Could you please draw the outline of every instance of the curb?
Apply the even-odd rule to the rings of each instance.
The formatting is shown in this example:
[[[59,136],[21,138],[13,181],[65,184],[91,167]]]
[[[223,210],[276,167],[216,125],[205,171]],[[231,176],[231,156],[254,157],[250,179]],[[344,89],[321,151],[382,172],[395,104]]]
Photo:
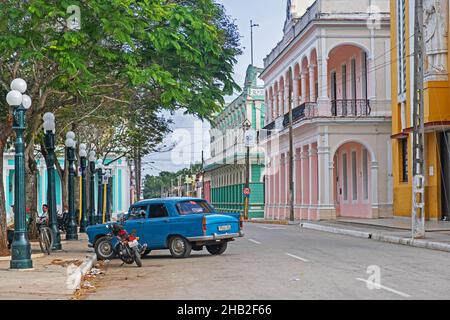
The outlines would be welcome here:
[[[97,261],[96,255],[94,253],[93,255],[87,256],[83,263],[80,266],[77,271],[77,275],[74,278],[73,287],[72,285],[73,290],[72,294],[74,293],[80,288],[82,279],[93,267]]]
[[[358,231],[346,229],[342,229],[333,227],[314,224],[308,223],[303,223],[299,225],[302,227],[302,228],[326,232],[347,235],[355,237],[369,239],[371,238],[371,234],[367,232]]]
[[[288,225],[288,221],[274,220],[249,220],[251,221],[246,221],[250,223],[260,224],[264,224],[279,225]]]
[[[409,238],[405,238],[393,236],[389,236],[378,233],[374,233],[345,229],[338,228],[310,223],[303,223],[299,226],[306,229],[331,233],[338,234],[367,239],[394,244],[405,245],[420,248],[442,251],[446,252],[450,252],[450,244],[440,242],[436,242],[423,240],[416,240]]]

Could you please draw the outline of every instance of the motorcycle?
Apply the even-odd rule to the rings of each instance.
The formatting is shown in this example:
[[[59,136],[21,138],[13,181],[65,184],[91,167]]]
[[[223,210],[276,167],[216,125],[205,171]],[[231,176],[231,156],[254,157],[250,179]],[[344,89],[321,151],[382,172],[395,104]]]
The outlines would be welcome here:
[[[143,255],[147,248],[147,244],[140,245],[139,241],[139,237],[137,237],[133,234],[129,234],[121,225],[117,224],[111,224],[106,226],[111,232],[106,236],[105,240],[108,240],[111,244],[113,239],[117,239],[118,241],[115,247],[115,251],[124,264],[132,264],[135,262],[138,267],[142,267],[141,255]],[[99,251],[101,250],[96,250],[97,256],[99,256]]]

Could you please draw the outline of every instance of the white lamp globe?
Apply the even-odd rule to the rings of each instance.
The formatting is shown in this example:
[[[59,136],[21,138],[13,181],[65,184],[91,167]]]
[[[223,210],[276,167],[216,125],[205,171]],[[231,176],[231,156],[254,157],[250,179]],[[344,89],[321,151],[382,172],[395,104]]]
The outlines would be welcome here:
[[[13,106],[19,106],[22,102],[23,98],[21,93],[20,92],[16,90],[13,90],[9,92],[8,93],[6,97],[6,98],[8,105]]]
[[[82,142],[79,146],[79,149],[82,150],[86,150],[87,149],[87,145],[83,143]]]
[[[96,160],[96,155],[95,151],[90,151],[89,154],[89,161],[91,162],[95,162]]]
[[[73,148],[75,144],[74,140],[69,138],[67,140],[66,138],[65,145],[68,148]]]
[[[51,121],[44,121],[43,127],[46,132],[52,131],[52,133],[55,129],[55,123]]]
[[[32,105],[32,101],[31,97],[25,94],[23,94],[22,97],[22,104],[24,108],[28,110],[31,106]]]
[[[44,114],[43,119],[45,121],[53,122],[55,121],[55,117],[53,113],[49,112],[48,112]]]
[[[79,154],[79,156],[85,158],[87,157],[87,153],[86,150],[82,149],[80,149]]]
[[[67,131],[66,138],[67,139],[73,139],[71,140],[75,139],[76,136],[74,132],[73,131],[69,131],[68,133]]]
[[[10,86],[11,88],[11,90],[16,90],[23,94],[24,93],[25,93],[27,89],[27,85],[26,81],[20,78],[17,78],[12,81]]]

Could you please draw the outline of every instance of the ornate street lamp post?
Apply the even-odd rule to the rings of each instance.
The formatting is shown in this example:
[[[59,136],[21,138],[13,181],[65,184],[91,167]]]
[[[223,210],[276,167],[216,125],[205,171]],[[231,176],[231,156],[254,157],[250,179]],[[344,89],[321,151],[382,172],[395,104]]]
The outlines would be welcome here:
[[[103,163],[101,159],[99,159],[97,163],[97,168],[98,182],[97,180],[98,186],[98,191],[97,198],[98,196],[97,207],[97,220],[96,222],[100,224],[103,223],[103,195],[103,167],[104,169]]]
[[[25,129],[25,111],[30,108],[32,102],[30,97],[24,94],[27,88],[26,82],[19,78],[12,81],[10,88],[11,89],[6,98],[8,105],[14,107],[14,115],[13,128],[16,132],[15,151],[15,169],[14,220],[15,229],[14,230],[14,236],[11,250],[12,254],[10,265],[10,269],[30,269],[34,267],[31,259],[31,246],[28,237],[26,222],[25,173],[24,146],[23,134]]]
[[[88,223],[87,218],[87,205],[86,201],[87,197],[86,191],[87,183],[86,179],[87,157],[87,150],[86,152],[87,146],[84,144],[80,144],[79,147],[80,164],[81,170],[81,201],[80,208],[81,214],[80,223],[80,227],[79,232],[85,232]]]
[[[111,176],[112,176],[110,167],[106,171],[105,176],[107,181],[106,184],[106,193],[105,197],[106,205],[106,222],[110,221],[111,205],[110,207],[111,201]]]
[[[96,155],[95,151],[90,151],[89,156],[89,161],[90,179],[89,194],[90,192],[89,199],[90,204],[89,207],[89,225],[93,225],[96,224],[95,200],[95,184],[96,162]]]
[[[74,141],[75,137],[75,132],[69,131],[66,135],[66,140],[65,142],[67,159],[69,163],[68,192],[69,216],[69,222],[67,228],[66,236],[66,240],[78,240],[77,228],[75,208],[75,163],[76,159],[75,154],[75,150],[76,142]]]
[[[43,115],[44,122],[43,126],[45,133],[45,148],[47,152],[47,156],[46,160],[47,170],[48,185],[47,194],[47,202],[49,210],[49,226],[52,231],[54,239],[53,244],[52,250],[62,250],[60,233],[59,231],[57,219],[56,196],[55,173],[55,136],[54,132],[55,128],[55,117],[53,113],[47,113]]]

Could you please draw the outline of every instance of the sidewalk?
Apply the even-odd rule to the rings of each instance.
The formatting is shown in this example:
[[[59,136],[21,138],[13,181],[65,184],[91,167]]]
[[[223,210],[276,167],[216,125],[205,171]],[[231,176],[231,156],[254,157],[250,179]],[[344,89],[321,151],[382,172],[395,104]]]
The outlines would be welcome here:
[[[345,235],[390,243],[443,251],[450,252],[450,223],[439,221],[426,221],[426,238],[422,239],[412,240],[411,235],[411,220],[402,218],[380,219],[349,219],[339,218],[333,221],[307,222],[301,222],[300,225],[302,228]]]
[[[51,256],[41,254],[38,242],[32,244],[32,248],[33,270],[17,271],[9,269],[10,262],[3,259],[0,263],[0,300],[19,299],[70,299],[81,278],[86,272],[90,270],[95,261],[95,256],[93,249],[87,248],[87,238],[85,234],[79,234],[80,240],[76,241],[62,241],[63,251],[57,252],[52,252]]]

